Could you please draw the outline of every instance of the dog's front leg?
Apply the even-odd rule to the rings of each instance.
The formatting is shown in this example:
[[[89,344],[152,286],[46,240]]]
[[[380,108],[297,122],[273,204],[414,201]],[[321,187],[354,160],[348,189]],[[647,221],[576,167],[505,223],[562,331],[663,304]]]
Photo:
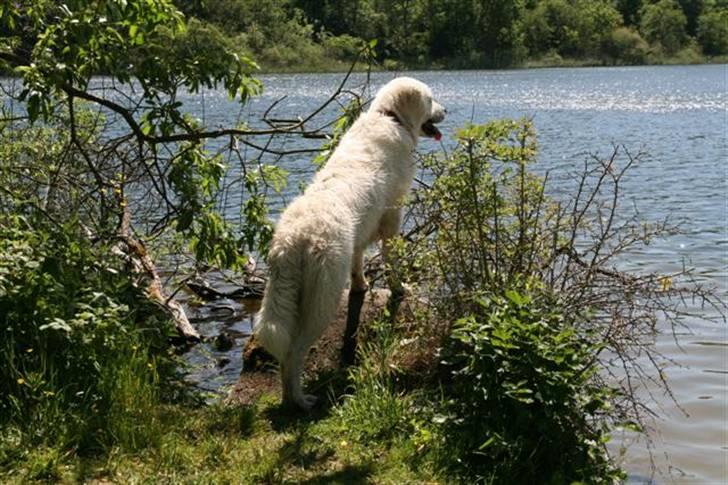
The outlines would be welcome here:
[[[405,288],[393,267],[394,259],[391,254],[391,246],[390,242],[391,238],[382,239],[382,254],[385,265],[385,276],[390,292],[390,297],[387,303],[387,309],[391,320],[394,321],[400,305],[404,298],[405,294]]]
[[[363,303],[365,294],[369,287],[363,272],[363,261],[364,249],[354,251],[353,256],[351,278],[351,285],[349,294],[346,324],[341,355],[341,362],[343,367],[354,364],[357,342],[357,334],[361,310]]]

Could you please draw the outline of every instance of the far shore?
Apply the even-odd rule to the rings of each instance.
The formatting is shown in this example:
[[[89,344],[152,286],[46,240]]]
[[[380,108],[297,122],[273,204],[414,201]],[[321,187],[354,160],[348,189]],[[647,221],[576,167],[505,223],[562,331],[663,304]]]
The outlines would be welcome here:
[[[603,60],[593,59],[550,58],[538,59],[530,59],[521,64],[503,67],[495,67],[479,66],[469,67],[456,65],[448,66],[438,63],[431,63],[419,65],[394,62],[385,62],[375,65],[358,64],[354,67],[353,72],[404,72],[427,71],[498,71],[553,68],[588,68],[601,67],[605,68],[669,66],[713,65],[728,64],[728,55],[698,59],[685,59],[678,57],[666,59],[660,62],[636,64],[616,63],[608,63]],[[302,74],[325,73],[347,73],[352,65],[341,61],[334,61],[330,64],[324,65],[312,65],[304,63],[288,66],[267,67],[261,62],[261,69],[256,73],[263,74]]]
[[[378,72],[457,71],[497,71],[566,68],[614,68],[637,67],[678,66],[713,65],[728,64],[728,56],[718,56],[699,60],[683,59],[679,57],[666,59],[660,62],[637,64],[607,63],[602,60],[592,59],[548,58],[527,60],[522,64],[504,67],[496,67],[478,66],[474,67],[456,66],[447,66],[437,63],[418,65],[409,65],[397,62],[387,62],[370,66],[359,62],[352,70],[351,64],[343,61],[332,60],[324,64],[301,63],[289,66],[280,66],[268,67],[261,63],[261,68],[253,73],[257,75],[282,74],[344,74],[350,70],[357,73],[364,72]],[[8,72],[0,70],[0,79],[20,78]]]

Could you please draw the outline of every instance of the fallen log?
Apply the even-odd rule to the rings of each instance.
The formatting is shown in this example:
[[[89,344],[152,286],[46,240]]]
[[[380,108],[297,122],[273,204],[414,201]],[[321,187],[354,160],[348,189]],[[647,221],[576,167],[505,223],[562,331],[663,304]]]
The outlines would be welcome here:
[[[155,265],[148,253],[144,244],[141,240],[134,236],[130,228],[130,218],[129,209],[125,207],[118,237],[126,247],[126,251],[119,249],[129,257],[136,272],[143,274],[150,280],[145,290],[150,299],[158,303],[172,316],[178,333],[188,342],[201,342],[201,337],[198,331],[191,325],[184,309],[173,297],[167,296]]]

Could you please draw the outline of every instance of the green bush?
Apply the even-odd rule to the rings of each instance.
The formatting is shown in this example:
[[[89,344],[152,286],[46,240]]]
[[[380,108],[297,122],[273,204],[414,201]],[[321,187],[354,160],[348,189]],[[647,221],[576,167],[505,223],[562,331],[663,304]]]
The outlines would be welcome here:
[[[543,180],[527,168],[535,161],[537,145],[533,126],[529,121],[501,120],[482,125],[468,125],[456,133],[459,144],[449,157],[427,157],[423,163],[433,176],[432,185],[414,194],[416,198],[413,212],[416,227],[421,227],[427,236],[411,249],[429,254],[432,259],[429,277],[437,275],[443,279],[433,284],[443,289],[437,301],[448,315],[462,316],[472,302],[472,294],[494,292],[503,287],[514,286],[546,265],[555,252],[551,245],[548,219],[554,215],[554,202],[543,196]]]
[[[594,355],[600,350],[590,339],[576,331],[573,322],[579,318],[561,311],[557,300],[537,291],[529,292],[505,291],[504,295],[493,295],[479,299],[476,312],[457,321],[442,352],[444,402],[441,413],[443,443],[440,455],[445,467],[471,479],[493,483],[569,483],[573,481],[608,483],[620,474],[609,462],[602,445],[608,438],[606,426],[599,424],[599,415],[608,410],[610,391],[595,384],[592,378],[597,371]]]
[[[167,318],[152,305],[124,272],[124,263],[105,246],[96,247],[83,235],[81,227],[72,221],[59,226],[32,216],[9,216],[0,218],[0,389],[0,427],[20,430],[25,445],[43,443],[94,448],[116,444],[136,448],[152,437],[154,416],[147,411],[159,398],[157,390],[160,377],[168,381],[173,373],[173,365],[166,356],[167,338],[174,330]]]
[[[699,64],[705,62],[705,58],[702,53],[699,45],[694,39],[690,39],[687,43],[669,59],[669,62],[673,64]]]
[[[458,132],[459,146],[447,157],[430,157],[424,162],[434,177],[431,185],[416,193],[413,205],[414,224],[425,235],[396,246],[399,276],[415,284],[435,309],[430,318],[450,323],[440,358],[442,403],[434,406],[438,444],[434,448],[438,465],[463,480],[492,483],[561,483],[578,480],[604,483],[619,475],[605,452],[609,407],[615,392],[598,381],[599,355],[603,345],[588,306],[567,304],[577,292],[587,291],[579,274],[565,275],[564,286],[549,277],[549,268],[563,268],[560,245],[570,245],[568,235],[574,226],[585,227],[586,221],[576,220],[545,194],[545,181],[527,168],[536,158],[536,136],[531,122],[505,120],[466,127]]]
[[[672,285],[672,278],[657,274],[630,274],[616,269],[623,254],[675,229],[666,224],[646,224],[637,215],[625,216],[619,194],[624,175],[637,159],[617,148],[609,157],[588,156],[571,192],[559,185],[559,199],[549,195],[548,176],[539,176],[530,168],[537,156],[536,134],[530,121],[499,120],[482,125],[467,126],[456,133],[458,144],[445,156],[430,155],[423,160],[428,173],[413,195],[405,225],[411,233],[391,245],[395,260],[389,269],[417,295],[417,334],[410,339],[442,345],[440,387],[444,400],[433,419],[441,424],[432,434],[438,464],[464,481],[503,483],[532,483],[607,482],[620,475],[610,462],[605,446],[608,428],[616,423],[642,424],[645,405],[629,386],[604,376],[626,373],[632,380],[645,377],[644,354],[655,364],[654,372],[660,372],[660,357],[652,347],[658,314],[674,319],[675,311],[668,302],[700,291]]]
[[[357,59],[363,48],[365,43],[359,38],[344,34],[339,36],[325,35],[321,35],[322,44],[327,54],[328,55],[336,59],[343,60],[351,62]]]

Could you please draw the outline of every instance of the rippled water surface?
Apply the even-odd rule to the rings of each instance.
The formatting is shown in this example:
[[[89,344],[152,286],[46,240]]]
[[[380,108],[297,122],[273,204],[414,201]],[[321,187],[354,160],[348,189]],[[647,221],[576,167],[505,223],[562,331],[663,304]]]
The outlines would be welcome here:
[[[500,71],[420,72],[408,74],[427,82],[450,113],[443,128],[446,146],[448,134],[466,121],[481,122],[496,118],[525,116],[534,119],[540,147],[539,170],[550,171],[555,190],[568,186],[567,174],[579,167],[587,151],[608,155],[616,144],[625,146],[631,153],[646,152],[624,186],[624,203],[634,205],[646,220],[670,219],[683,224],[684,233],[631,254],[624,264],[636,270],[670,272],[691,265],[702,280],[716,286],[724,302],[728,293],[728,181],[728,157],[726,151],[728,86],[726,65],[704,66],[554,69]],[[652,460],[663,472],[654,479],[660,483],[723,483],[728,473],[728,336],[725,324],[715,324],[691,319],[676,341],[668,330],[656,340],[657,349],[677,362],[665,370],[678,404],[660,394],[661,416],[654,424]],[[210,91],[184,101],[210,125],[229,126],[243,119],[254,123],[271,103],[282,98],[272,113],[280,118],[304,115],[327,99],[342,79],[342,74],[262,75],[265,93],[243,109],[229,102],[223,92]],[[250,332],[250,309],[232,300],[193,310],[202,333],[213,336],[225,329],[240,337]],[[239,371],[241,337],[232,352],[218,352],[200,345],[191,357],[197,362],[208,362],[193,373],[210,390],[234,382]],[[624,465],[634,483],[646,482],[652,474],[651,455],[641,442],[629,446]],[[309,154],[286,158],[285,166],[293,176],[282,204],[297,192],[299,180],[307,181],[312,172]],[[372,91],[393,77],[392,73],[373,74]],[[301,148],[301,140],[291,140],[277,148]],[[354,88],[365,81],[364,75],[354,75],[349,85]],[[439,149],[432,140],[423,140],[421,150]],[[221,357],[231,359],[227,367],[215,367]],[[312,147],[321,141],[306,141]],[[233,198],[232,208],[240,203]]]

